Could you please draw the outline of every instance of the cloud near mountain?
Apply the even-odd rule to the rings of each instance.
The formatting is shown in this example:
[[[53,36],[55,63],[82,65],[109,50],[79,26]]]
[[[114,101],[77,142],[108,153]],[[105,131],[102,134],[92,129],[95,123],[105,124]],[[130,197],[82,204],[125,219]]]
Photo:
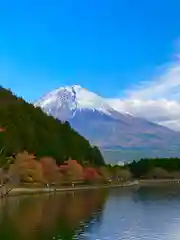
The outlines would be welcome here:
[[[123,112],[129,112],[135,116],[145,118],[149,120],[160,124],[168,127],[175,130],[180,130],[180,60],[175,61],[177,62],[166,64],[157,75],[150,81],[141,83],[139,86],[126,92],[126,97],[122,99],[108,99],[108,102],[117,110]]]

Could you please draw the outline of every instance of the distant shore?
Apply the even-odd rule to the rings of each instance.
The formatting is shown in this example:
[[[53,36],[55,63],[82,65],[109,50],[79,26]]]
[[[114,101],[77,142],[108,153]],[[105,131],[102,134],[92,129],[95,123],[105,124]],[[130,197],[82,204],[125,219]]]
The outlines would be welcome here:
[[[139,185],[142,186],[157,186],[161,185],[174,184],[179,184],[180,186],[180,179],[140,179],[139,181]]]

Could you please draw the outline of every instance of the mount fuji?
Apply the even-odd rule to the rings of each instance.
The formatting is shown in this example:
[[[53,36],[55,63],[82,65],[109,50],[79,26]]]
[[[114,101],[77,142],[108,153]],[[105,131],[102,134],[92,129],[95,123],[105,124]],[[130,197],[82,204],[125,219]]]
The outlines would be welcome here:
[[[33,104],[35,107],[39,107],[49,115],[51,115],[56,118],[63,121],[67,120],[75,130],[88,139],[91,143],[100,147],[106,161],[109,162],[127,161],[144,157],[180,157],[180,133],[176,132],[165,127],[138,117],[133,116],[131,113],[124,112],[124,113],[117,111],[108,100],[78,85],[71,86],[61,87],[53,91],[46,94]]]

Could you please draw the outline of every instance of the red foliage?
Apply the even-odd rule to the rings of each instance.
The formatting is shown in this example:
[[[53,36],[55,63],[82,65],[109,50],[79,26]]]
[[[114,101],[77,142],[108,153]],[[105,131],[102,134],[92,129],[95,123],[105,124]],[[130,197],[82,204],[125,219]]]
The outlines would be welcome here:
[[[70,181],[78,181],[83,180],[83,167],[75,160],[68,159],[70,160],[66,161],[64,165],[60,165],[59,168],[60,172]]]
[[[89,167],[89,168],[84,169],[84,179],[87,180],[92,180],[98,178],[99,178],[99,174],[98,174],[96,169],[92,168]]]
[[[75,160],[71,160],[71,159],[67,161],[66,160],[65,164],[61,165],[59,165],[59,170],[62,172],[68,171],[71,166],[73,166],[80,169],[83,167]]]
[[[5,132],[7,130],[4,128],[0,127],[0,132]]]

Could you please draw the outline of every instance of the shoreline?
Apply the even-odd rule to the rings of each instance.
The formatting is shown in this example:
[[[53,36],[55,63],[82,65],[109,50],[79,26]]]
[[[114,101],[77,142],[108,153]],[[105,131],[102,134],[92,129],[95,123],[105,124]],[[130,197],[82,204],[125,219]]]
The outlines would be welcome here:
[[[139,181],[139,185],[142,186],[160,186],[170,184],[180,184],[180,179],[140,179]]]
[[[63,192],[83,191],[84,190],[95,190],[107,188],[119,188],[138,187],[143,187],[163,186],[161,185],[167,186],[167,184],[179,184],[180,187],[180,179],[139,179],[141,180],[137,180],[129,181],[124,183],[116,184],[101,185],[97,185],[91,186],[93,185],[87,186],[67,187],[47,188],[23,188],[25,187],[14,188],[7,194],[2,195],[4,196],[0,196],[2,198],[9,197],[7,196],[12,196],[36,194],[53,194]]]
[[[52,194],[50,193],[67,192],[77,191],[88,190],[94,190],[108,188],[117,188],[130,187],[137,186],[139,185],[139,181],[136,180],[134,181],[118,184],[100,185],[90,186],[86,186],[68,187],[48,188],[25,188],[21,187],[12,189],[6,196],[0,196],[3,197],[13,196],[20,195],[37,194],[47,193]]]

